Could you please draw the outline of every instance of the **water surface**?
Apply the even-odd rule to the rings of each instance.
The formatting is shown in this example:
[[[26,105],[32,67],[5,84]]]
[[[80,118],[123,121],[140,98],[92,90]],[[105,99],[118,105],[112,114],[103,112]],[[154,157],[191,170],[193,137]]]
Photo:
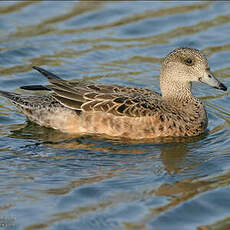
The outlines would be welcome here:
[[[42,127],[30,122],[6,99],[1,98],[0,109],[0,222],[9,222],[7,229],[80,229],[116,229],[193,230],[212,230],[229,229],[230,213],[230,178],[230,116],[229,93],[216,90],[204,85],[194,84],[193,93],[205,102],[209,119],[208,131],[199,137],[166,139],[148,143],[116,140],[91,136],[75,137]],[[159,71],[162,58],[173,49],[180,46],[190,46],[200,49],[207,54],[212,70],[229,88],[230,84],[230,3],[224,2],[142,2],[45,2],[41,1],[33,2],[0,2],[0,89],[23,93],[19,86],[29,84],[47,84],[47,80],[31,68],[34,65],[41,66],[69,80],[80,79],[105,84],[117,84],[144,87],[159,92]]]

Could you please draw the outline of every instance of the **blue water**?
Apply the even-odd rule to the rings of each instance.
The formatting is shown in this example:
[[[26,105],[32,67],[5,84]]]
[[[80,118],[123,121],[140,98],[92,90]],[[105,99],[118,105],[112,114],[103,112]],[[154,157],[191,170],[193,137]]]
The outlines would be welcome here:
[[[230,185],[230,116],[229,93],[216,90],[204,85],[194,84],[193,93],[205,102],[209,119],[208,132],[196,138],[163,139],[156,143],[151,142],[146,143],[105,139],[91,136],[76,137],[42,127],[28,121],[7,99],[1,98],[0,113],[0,226],[9,229],[58,229],[89,230],[93,229],[104,230],[140,230],[144,229],[165,230],[211,230],[228,229],[230,217],[229,195]],[[159,71],[162,58],[174,48],[182,46],[191,46],[202,50],[207,56],[213,71],[223,83],[230,87],[230,3],[226,2],[103,2],[58,2],[28,2],[24,1],[12,2],[0,2],[0,89],[23,93],[19,86],[29,84],[47,84],[47,80],[31,68],[34,65],[41,66],[68,80],[81,79],[104,84],[117,84],[144,87],[159,92]]]

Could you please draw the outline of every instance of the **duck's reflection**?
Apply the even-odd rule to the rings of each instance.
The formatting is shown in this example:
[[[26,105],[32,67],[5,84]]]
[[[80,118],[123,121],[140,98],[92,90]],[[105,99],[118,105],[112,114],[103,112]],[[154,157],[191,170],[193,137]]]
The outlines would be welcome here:
[[[15,130],[11,131],[10,137],[22,139],[30,139],[38,141],[43,145],[46,145],[52,148],[59,149],[83,149],[95,151],[99,151],[103,153],[124,154],[148,154],[148,158],[152,158],[152,160],[158,158],[158,162],[161,161],[164,167],[164,170],[170,175],[176,174],[183,170],[186,168],[191,168],[194,163],[191,159],[185,164],[186,160],[186,156],[190,151],[189,145],[200,141],[205,138],[206,134],[197,137],[187,138],[161,138],[153,140],[132,140],[116,138],[110,139],[108,137],[96,136],[75,136],[57,131],[52,129],[45,128],[28,121],[26,125],[22,128]],[[12,127],[13,130],[16,127]]]
[[[170,197],[168,204],[159,204],[151,206],[146,213],[140,223],[149,223],[153,218],[170,209],[177,206],[183,202],[194,197],[197,194],[210,189],[213,184],[212,179],[208,180],[196,180],[196,176],[187,174],[187,178],[180,177],[180,173],[197,166],[197,158],[200,157],[193,153],[193,149],[199,146],[206,135],[193,138],[162,139],[162,141],[154,142],[147,141],[143,142],[139,141],[102,139],[99,137],[78,137],[70,136],[54,130],[41,127],[35,124],[29,122],[26,127],[17,130],[11,131],[11,137],[25,139],[32,139],[50,147],[56,149],[83,149],[92,150],[91,152],[99,151],[102,153],[112,153],[115,166],[115,161],[123,158],[123,155],[118,158],[114,158],[114,154],[138,154],[139,157],[131,158],[124,156],[127,159],[121,162],[123,163],[129,160],[129,164],[133,164],[132,169],[141,171],[144,168],[134,168],[136,163],[140,160],[140,166],[143,162],[153,167],[161,164],[165,173],[176,178],[173,183],[168,183],[163,179],[160,184],[153,181],[150,187],[146,186],[142,186],[130,193],[130,191],[122,191],[122,195],[117,191],[112,195],[106,196],[106,200],[96,202],[96,204],[92,203],[87,204],[81,209],[94,212],[97,208],[102,206],[100,202],[103,202],[104,208],[116,206],[118,203],[133,202],[141,200],[150,200],[156,196]],[[67,195],[76,190],[80,187],[86,185],[91,185],[109,180],[123,173],[127,174],[127,168],[120,163],[121,167],[114,167],[110,165],[103,167],[99,167],[94,171],[94,175],[81,175],[80,177],[72,178],[64,183],[54,188],[51,186],[45,189],[39,191],[46,194],[57,196]],[[77,204],[75,209],[68,211],[72,213],[76,210],[79,215],[79,207]],[[158,178],[157,174],[152,176]],[[215,187],[219,187],[218,182]],[[142,163],[140,159],[144,159]]]
[[[165,145],[162,145],[161,150],[161,157],[162,163],[163,163],[168,174],[170,174],[170,175],[179,173],[183,169],[185,158],[186,155],[189,151],[187,147],[187,143],[179,143],[177,144],[169,145],[163,146]]]

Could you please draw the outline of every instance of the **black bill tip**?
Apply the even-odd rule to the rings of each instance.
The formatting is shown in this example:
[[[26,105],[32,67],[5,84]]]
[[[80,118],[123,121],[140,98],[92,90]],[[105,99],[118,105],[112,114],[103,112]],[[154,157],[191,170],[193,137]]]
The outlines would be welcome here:
[[[227,91],[228,88],[222,83],[219,83],[218,86],[213,87],[213,88],[218,89],[225,91]]]
[[[220,90],[227,91],[227,87],[222,83],[218,83],[220,84],[216,87],[215,88]]]

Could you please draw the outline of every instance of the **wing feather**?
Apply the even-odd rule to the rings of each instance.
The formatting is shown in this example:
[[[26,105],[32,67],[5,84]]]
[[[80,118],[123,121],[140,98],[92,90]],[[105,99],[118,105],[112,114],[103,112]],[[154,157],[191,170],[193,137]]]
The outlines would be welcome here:
[[[81,110],[81,108],[82,102],[76,100],[72,100],[62,97],[61,97],[57,95],[52,95],[58,102],[64,106],[74,110]]]
[[[157,112],[161,101],[161,95],[150,90],[141,88],[123,86],[113,85],[97,85],[81,82],[83,81],[75,82],[71,82],[64,80],[57,76],[39,67],[33,67],[37,70],[43,74],[49,81],[52,84],[44,87],[51,90],[52,90],[52,97],[54,98],[64,106],[75,110],[82,111],[92,112],[99,111],[113,114],[117,116],[122,116],[137,117],[150,115]],[[36,88],[34,85],[32,88]]]

